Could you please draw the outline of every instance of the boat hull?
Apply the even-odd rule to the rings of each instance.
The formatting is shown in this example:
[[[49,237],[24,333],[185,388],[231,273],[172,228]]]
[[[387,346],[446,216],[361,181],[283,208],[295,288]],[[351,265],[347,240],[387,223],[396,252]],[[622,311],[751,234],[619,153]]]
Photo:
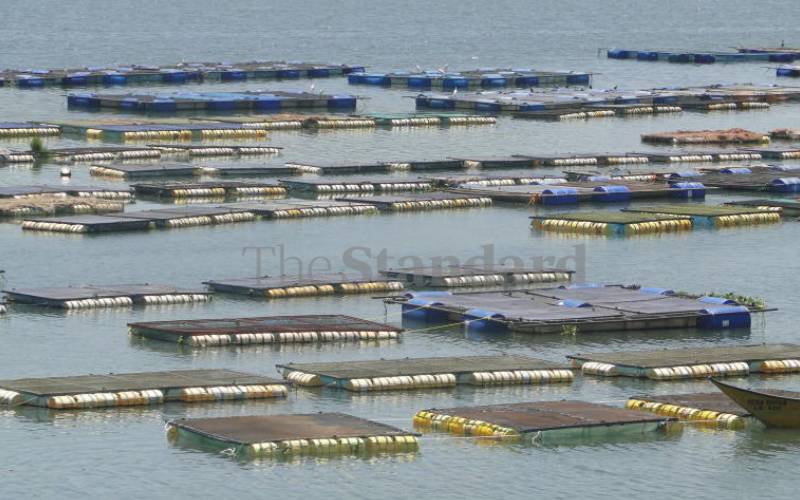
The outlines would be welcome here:
[[[749,412],[768,427],[793,428],[800,428],[800,393],[795,393],[784,391],[774,391],[764,392],[745,389],[710,378],[712,383],[731,399]]]

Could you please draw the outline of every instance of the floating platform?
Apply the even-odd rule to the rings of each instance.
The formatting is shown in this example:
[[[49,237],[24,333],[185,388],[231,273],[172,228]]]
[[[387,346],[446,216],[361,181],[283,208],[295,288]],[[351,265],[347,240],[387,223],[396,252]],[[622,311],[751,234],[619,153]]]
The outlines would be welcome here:
[[[543,401],[455,408],[422,410],[414,416],[415,428],[427,431],[449,432],[461,436],[473,436],[521,442],[528,444],[557,445],[575,441],[652,433],[666,429],[668,424],[676,419],[604,405],[579,401]]]
[[[83,286],[32,288],[15,288],[8,290],[3,290],[7,299],[17,303],[67,309],[77,309],[119,307],[138,305],[167,304],[178,304],[210,301],[212,297],[210,293],[204,290],[180,288],[167,285],[139,284],[122,284],[101,286],[89,285]]]
[[[645,164],[649,162],[647,156],[641,154],[631,153],[604,153],[602,154],[576,154],[554,155],[514,155],[524,158],[530,159],[533,163],[533,167],[554,167],[577,166],[612,165],[637,164]]]
[[[714,228],[766,224],[780,222],[781,216],[779,211],[766,211],[754,208],[724,205],[713,206],[709,205],[692,204],[688,205],[661,205],[631,208],[623,209],[627,212],[643,214],[653,214],[673,216],[683,216],[691,218],[693,227],[698,228]]]
[[[755,200],[746,200],[731,202],[726,202],[726,205],[735,206],[741,206],[751,208],[756,208],[760,210],[771,211],[779,211],[782,216],[787,217],[800,217],[800,201],[794,200],[790,201],[782,200],[760,199]]]
[[[783,128],[779,129],[774,129],[769,131],[769,135],[771,139],[776,140],[796,141],[800,140],[800,129],[794,128]]]
[[[744,428],[751,415],[721,392],[701,393],[666,395],[640,395],[627,400],[626,408],[636,410],[646,411],[660,415],[709,424],[715,427],[734,429]]]
[[[222,144],[208,145],[188,144],[184,145],[178,144],[151,144],[150,147],[157,149],[172,156],[179,155],[186,155],[190,157],[201,157],[222,156],[226,157],[235,156],[258,156],[279,154],[283,148],[281,147],[258,144],[237,145],[233,144]]]
[[[215,182],[191,183],[162,183],[132,184],[131,186],[138,196],[150,196],[175,199],[190,198],[213,198],[264,197],[284,197],[287,193],[287,189],[283,186],[273,183],[253,182],[217,181]]]
[[[800,148],[755,148],[746,150],[748,153],[759,155],[759,159],[776,160],[783,160],[796,159],[800,158]]]
[[[475,330],[507,330],[535,334],[562,333],[569,328],[581,332],[619,331],[678,328],[691,329],[747,328],[751,324],[751,310],[731,300],[708,297],[692,298],[677,295],[671,290],[630,285],[569,285],[556,288],[540,288],[522,291],[455,294],[446,291],[409,293],[387,300],[402,306],[404,318],[430,323],[464,322],[467,328]]]
[[[614,181],[608,183],[598,182],[566,182],[555,185],[542,184],[538,185],[490,186],[471,186],[467,185],[451,190],[451,192],[489,198],[497,202],[537,204],[544,205],[567,205],[591,202],[596,203],[626,203],[632,200],[668,198],[688,199],[689,198],[705,198],[706,188],[700,183],[650,183]]]
[[[179,207],[131,212],[116,213],[110,216],[97,216],[87,215],[68,217],[31,218],[23,221],[21,226],[23,230],[50,232],[75,233],[102,233],[153,229],[176,228],[253,221],[259,218],[258,214],[230,204],[227,206],[201,206]]]
[[[182,62],[177,64],[162,66],[136,65],[122,65],[103,67],[88,67],[69,69],[9,69],[0,71],[0,86],[14,86],[27,89],[33,89],[51,86],[74,87],[97,86],[113,86],[159,84],[180,84],[204,82],[236,82],[250,80],[293,80],[301,78],[321,78],[346,75],[351,73],[364,71],[365,67],[360,65],[352,65],[305,63],[278,61],[245,61],[236,63],[224,62]]]
[[[745,167],[737,168],[726,168],[704,174],[699,180],[705,185],[726,190],[747,191],[782,193],[800,193],[800,172],[752,169]]]
[[[749,161],[762,159],[762,155],[756,151],[750,150],[683,150],[677,149],[666,152],[651,152],[633,153],[646,158],[652,163],[692,163],[715,162]]]
[[[458,208],[486,207],[492,204],[491,198],[478,194],[462,193],[430,192],[428,193],[412,193],[404,195],[388,195],[368,196],[356,198],[339,198],[338,201],[363,203],[373,205],[384,211],[409,211]]]
[[[635,377],[657,380],[668,380],[731,376],[746,376],[752,373],[789,373],[800,372],[800,345],[792,344],[763,344],[741,346],[694,348],[645,351],[618,351],[610,353],[591,353],[570,355],[573,365],[587,375]]]
[[[282,166],[276,166],[256,164],[234,164],[202,165],[183,163],[176,163],[163,162],[150,164],[125,164],[99,165],[90,167],[89,173],[94,176],[130,179],[160,177],[188,177],[211,176],[276,176],[296,173],[296,170]]]
[[[465,174],[425,177],[436,187],[443,188],[466,187],[503,186],[538,184],[546,184],[551,185],[566,182],[566,178],[557,176],[535,175],[529,172],[521,172],[505,175]]]
[[[574,271],[562,269],[542,269],[499,265],[487,266],[476,266],[458,265],[456,266],[422,267],[412,267],[381,270],[380,273],[388,278],[395,279],[416,287],[474,287],[497,286],[517,286],[535,283],[570,282]]]
[[[362,193],[385,192],[416,191],[425,191],[431,189],[431,182],[426,180],[412,179],[399,179],[395,177],[387,177],[383,178],[338,178],[334,180],[329,179],[299,180],[280,180],[285,189],[321,194],[340,193]]]
[[[148,123],[110,124],[94,123],[90,124],[76,123],[66,123],[60,124],[64,134],[84,136],[86,139],[123,142],[130,141],[153,141],[157,140],[170,141],[178,140],[193,141],[212,139],[262,139],[268,136],[267,128],[254,127],[249,124],[216,122],[197,122],[184,123]],[[280,148],[273,147],[268,151],[256,148],[237,148],[229,147],[228,155],[278,153]],[[186,145],[186,150],[195,150],[199,152],[200,148],[195,145]]]
[[[313,296],[373,293],[403,290],[403,283],[384,278],[366,278],[341,274],[316,274],[312,277],[297,277],[287,276],[221,279],[204,282],[212,290],[219,292],[251,296],[264,297],[269,299]]]
[[[622,171],[616,169],[610,172],[606,173],[598,171],[564,171],[567,181],[572,182],[598,182],[621,181],[646,182],[655,182],[670,179],[674,172],[666,171],[644,171],[640,172],[634,171]],[[696,175],[700,175],[699,171]]]
[[[289,199],[258,202],[242,202],[227,204],[229,207],[253,213],[262,218],[275,219],[288,219],[350,215],[378,214],[379,210],[376,206],[357,201],[353,202],[346,202],[327,200],[308,200],[289,198]]]
[[[389,325],[343,315],[302,315],[298,316],[283,316],[182,320],[130,323],[128,325],[131,334],[150,339],[189,345],[195,347],[203,347],[233,345],[303,343],[347,341],[353,342],[366,341],[397,340],[403,330]]]
[[[464,156],[451,158],[457,160],[464,162],[466,168],[495,169],[510,169],[514,168],[525,169],[534,167],[534,162],[532,158],[521,156]]]
[[[0,138],[27,137],[40,137],[57,136],[61,134],[61,128],[55,125],[27,122],[0,122]]]
[[[369,113],[357,116],[363,119],[367,119],[373,122],[376,127],[394,128],[399,127],[438,126],[460,126],[483,125],[492,125],[496,123],[496,118],[491,116],[479,116],[455,113]]]
[[[91,409],[98,408],[162,404],[166,402],[226,401],[286,397],[288,391],[283,381],[257,375],[226,370],[202,370],[191,370],[130,373],[8,380],[0,380],[0,403],[15,406],[34,406],[60,410]]]
[[[120,201],[114,201],[91,197],[61,196],[49,194],[45,195],[30,195],[19,198],[0,198],[0,217],[20,217],[45,216],[71,214],[102,214],[120,212],[124,210],[124,203]]]
[[[367,85],[418,90],[428,90],[435,89],[449,91],[488,88],[525,88],[545,86],[561,87],[572,86],[587,86],[591,84],[591,73],[554,71],[542,71],[526,68],[484,68],[480,69],[453,72],[436,70],[411,72],[401,71],[386,73],[359,72],[348,74],[348,83],[352,85]]]
[[[15,186],[6,186],[0,187],[0,199],[10,198],[19,199],[44,196],[63,197],[94,198],[112,200],[129,201],[133,199],[134,193],[132,189],[126,188],[115,188],[94,186],[48,185],[19,185]]]
[[[460,385],[486,386],[558,383],[572,383],[573,372],[565,365],[524,356],[510,355],[502,356],[477,356],[455,357],[388,359],[360,361],[292,364],[278,365],[286,379],[297,385],[308,387],[328,386],[355,392],[455,387]]]
[[[538,230],[564,233],[583,234],[605,236],[631,236],[636,235],[675,232],[693,229],[692,221],[690,217],[654,214],[652,215],[624,212],[598,211],[588,212],[577,212],[532,216],[532,226]]]
[[[152,148],[146,147],[124,146],[94,146],[90,147],[66,148],[54,148],[49,150],[50,154],[50,159],[55,163],[72,163],[79,162],[112,161],[116,160],[120,161],[131,160],[150,159],[159,160],[162,156],[162,151]]]
[[[274,91],[212,92],[187,92],[173,93],[148,93],[102,94],[84,92],[67,94],[67,104],[70,109],[116,109],[128,112],[167,113],[182,111],[198,111],[227,112],[239,110],[247,110],[259,112],[280,112],[287,109],[331,109],[350,110],[356,107],[357,97],[349,94],[338,95],[304,92]]]
[[[172,420],[167,427],[168,437],[179,444],[183,441],[204,444],[212,448],[231,450],[237,455],[253,458],[272,458],[306,456],[362,455],[391,452],[414,452],[418,450],[417,435],[388,425],[340,413],[315,413],[286,415],[252,416]]]
[[[690,131],[684,130],[669,132],[661,132],[645,134],[641,135],[641,142],[659,144],[750,144],[769,143],[770,139],[769,135],[738,128],[723,130],[710,130]]]
[[[800,59],[800,54],[793,52],[726,52],[712,51],[684,52],[649,50],[632,50],[613,48],[606,51],[609,59],[622,59],[644,61],[656,61],[676,63],[709,64],[718,62],[723,63],[759,62],[790,62]]]

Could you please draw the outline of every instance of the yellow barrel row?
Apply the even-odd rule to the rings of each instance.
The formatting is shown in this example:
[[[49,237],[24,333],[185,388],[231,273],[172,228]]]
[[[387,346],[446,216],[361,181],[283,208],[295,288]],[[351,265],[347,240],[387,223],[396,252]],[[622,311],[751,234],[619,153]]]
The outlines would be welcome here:
[[[477,436],[516,440],[520,437],[519,433],[514,429],[479,420],[462,417],[453,416],[429,411],[419,411],[413,418],[414,427],[422,429],[449,432],[456,435]]]
[[[706,109],[710,111],[737,110],[737,103],[716,103],[714,104],[709,104]]]
[[[715,158],[711,155],[696,154],[692,155],[681,155],[669,156],[668,159],[669,162],[713,162]]]
[[[0,159],[4,162],[9,163],[27,163],[34,162],[35,160],[34,156],[30,154],[25,154],[11,153],[9,154],[0,155]]]
[[[210,346],[218,346],[232,344],[242,345],[255,344],[279,343],[321,342],[344,341],[380,340],[398,339],[399,333],[395,331],[307,331],[302,332],[258,333],[225,334],[211,335],[197,335],[189,337],[188,342],[193,346],[205,347]]]
[[[94,298],[78,300],[68,300],[63,303],[63,307],[67,309],[79,309],[113,307],[125,307],[133,305],[133,299],[130,297],[112,297],[110,298]]]
[[[606,163],[611,165],[626,164],[645,164],[649,163],[649,158],[642,156],[620,156],[616,157],[608,157],[605,159]]]
[[[397,291],[405,289],[403,283],[395,281],[388,281],[384,282],[347,283],[337,284],[338,290],[342,293],[349,294],[366,293],[392,291]]]
[[[43,136],[56,136],[61,134],[61,130],[58,128],[43,127],[41,128],[0,128],[0,137]]]
[[[411,168],[411,163],[399,162],[388,163],[388,168],[392,170],[410,170]]]
[[[293,168],[302,173],[311,173],[316,174],[321,172],[322,170],[321,168],[309,165],[298,164],[292,163],[286,163],[285,166]]]
[[[586,375],[607,376],[618,376],[619,374],[616,365],[608,363],[596,362],[591,361],[582,363],[580,367],[582,373]]]
[[[333,119],[329,120],[314,120],[312,125],[319,128],[330,129],[361,128],[370,128],[376,126],[376,122],[371,119]]]
[[[147,131],[129,131],[122,134],[124,140],[191,140],[193,136],[193,132],[190,130],[151,130]]]
[[[285,456],[350,454],[376,452],[413,452],[418,450],[419,446],[417,438],[411,435],[400,435],[398,436],[372,436],[368,437],[304,439],[259,443],[248,445],[245,451],[249,457],[258,457]]]
[[[128,391],[52,396],[47,399],[47,407],[53,409],[101,408],[106,407],[133,406],[160,404],[164,402],[164,396],[161,390],[151,390]]]
[[[454,277],[447,277],[443,278],[444,285],[450,287],[482,286],[486,286],[501,285],[505,283],[505,276],[496,274],[494,275],[466,276]]]
[[[324,385],[319,375],[307,373],[296,370],[285,370],[283,376],[293,384],[304,387],[318,387]]]
[[[246,187],[235,187],[233,191],[237,194],[252,195],[285,195],[287,192],[286,188],[279,186],[248,186]]]
[[[239,385],[185,388],[181,389],[178,396],[180,400],[185,402],[208,401],[237,400],[248,399],[258,399],[286,397],[288,393],[286,386],[277,384],[267,385],[255,384],[257,385]]]
[[[655,112],[654,107],[650,106],[642,106],[640,107],[636,107],[626,108],[622,109],[622,113],[627,115],[632,114],[651,114]]]
[[[641,175],[624,175],[612,177],[612,179],[619,180],[623,180],[645,182],[654,182],[659,179],[656,174],[645,174]]]
[[[391,183],[380,183],[376,185],[379,190],[384,191],[401,191],[424,190],[431,188],[431,184],[427,182],[416,182],[412,183],[396,182]]]
[[[604,223],[580,221],[575,221],[555,219],[534,219],[532,222],[533,227],[540,230],[573,233],[588,234],[603,235],[608,234],[609,229],[608,224]]]
[[[784,152],[780,153],[781,158],[784,159],[795,159],[800,158],[800,151],[786,151],[788,152]]]
[[[249,128],[271,130],[298,129],[302,128],[302,122],[298,120],[293,120],[289,121],[277,121],[255,122],[241,124],[243,128]]]
[[[246,147],[237,147],[235,151],[242,155],[252,155],[273,154],[277,154],[281,151],[279,148],[262,146],[250,146]]]
[[[568,113],[562,114],[558,116],[558,119],[564,121],[564,120],[577,119],[583,119],[588,118],[588,114],[584,112],[577,112],[573,113]]]
[[[770,360],[762,361],[754,371],[765,373],[789,373],[800,372],[800,360],[796,359],[786,359],[784,360]]]
[[[446,117],[446,123],[449,125],[465,125],[488,124],[496,124],[496,117],[474,116],[453,116],[451,117]]]
[[[56,223],[33,221],[23,221],[21,225],[23,230],[47,231],[54,232],[77,233],[83,233],[88,232],[88,226],[81,224],[72,224]]]
[[[104,191],[79,191],[77,194],[78,197],[93,198],[109,199],[114,200],[129,200],[133,198],[133,194],[129,191],[115,191],[108,190]]]
[[[510,179],[483,179],[465,182],[461,186],[505,186],[516,185],[516,180],[508,178]],[[525,182],[522,183],[525,184]]]
[[[333,294],[336,291],[332,285],[307,285],[305,286],[296,286],[276,288],[272,288],[265,291],[265,296],[268,298],[276,298],[297,297],[323,295]]]
[[[598,162],[597,158],[561,158],[559,159],[555,159],[549,162],[552,166],[569,166],[592,165],[596,165]]]
[[[570,281],[572,277],[571,273],[559,272],[552,273],[542,272],[533,272],[531,273],[516,273],[511,275],[511,281],[514,283],[544,283],[566,281]]]
[[[78,162],[87,161],[92,161],[113,160],[118,156],[114,153],[108,152],[96,152],[92,153],[82,153],[69,155],[67,158],[68,161]]]
[[[122,178],[126,177],[126,173],[123,171],[111,168],[104,167],[98,166],[92,166],[89,170],[90,175],[97,176],[102,176]]]
[[[440,125],[442,122],[441,118],[436,116],[429,117],[398,118],[390,119],[390,126],[429,126]]]
[[[148,305],[155,304],[179,304],[186,303],[207,302],[211,300],[212,296],[209,294],[164,294],[160,295],[147,295],[143,296],[143,302]]]
[[[167,227],[173,228],[194,226],[207,225],[213,224],[213,219],[209,216],[193,216],[191,217],[184,217],[165,221],[164,224]]]
[[[185,150],[187,154],[194,157],[195,156],[207,157],[208,156],[234,156],[237,152],[234,148],[226,147],[206,147],[204,148],[188,148]]]
[[[210,216],[215,224],[226,223],[242,222],[255,220],[257,217],[255,213],[249,212],[234,212],[232,213],[222,214]]]
[[[751,225],[775,223],[780,222],[781,218],[780,212],[775,212],[761,213],[718,216],[714,218],[714,223],[715,227],[729,227],[745,225]]]
[[[0,389],[0,405],[9,405],[7,406],[17,405],[21,403],[23,398],[21,394],[17,392],[8,390]]]
[[[213,138],[217,137],[234,138],[240,138],[244,137],[248,138],[257,137],[267,137],[267,131],[263,129],[244,128],[240,129],[205,129],[200,131],[201,138]]]
[[[720,161],[727,161],[750,160],[761,160],[761,153],[721,153],[717,155]]]
[[[693,224],[692,219],[685,219],[667,220],[628,224],[625,227],[626,235],[663,233],[670,232],[674,232],[693,229]]]
[[[750,373],[749,364],[746,362],[732,362],[730,363],[719,363],[653,368],[646,370],[646,377],[655,380],[667,380],[697,378],[705,378],[711,376],[734,376],[747,375]]]
[[[352,183],[354,184],[319,184],[315,186],[317,192],[359,192],[364,191],[371,192],[375,189],[373,184],[366,183],[358,184]]]
[[[509,371],[475,372],[467,375],[466,382],[472,385],[487,386],[493,385],[538,384],[572,382],[574,378],[574,374],[571,370],[565,369],[545,369],[543,370],[519,370]]]
[[[636,399],[629,399],[625,406],[628,409],[647,411],[660,415],[689,420],[709,422],[722,427],[733,429],[739,429],[744,428],[745,424],[744,418],[733,414],[721,412],[717,412],[689,407],[648,401]]]
[[[421,210],[455,208],[474,207],[484,207],[492,205],[492,198],[480,197],[478,198],[448,199],[442,200],[429,200],[419,201],[399,202],[391,203],[391,209],[396,211]]]
[[[427,374],[408,376],[376,377],[370,378],[356,378],[347,380],[343,387],[347,390],[355,392],[370,391],[393,390],[418,389],[450,387],[454,387],[457,382],[456,375],[447,373],[449,374]]]
[[[209,187],[207,188],[184,188],[174,189],[170,191],[171,196],[175,198],[202,196],[210,197],[219,196],[224,196],[226,192],[225,188],[221,187]]]
[[[348,205],[350,206],[304,208],[294,209],[276,210],[272,212],[272,216],[276,218],[295,218],[319,216],[354,215],[372,213],[378,213],[378,208],[372,205]]]
[[[682,112],[683,110],[681,107],[677,106],[656,106],[655,109],[655,113],[659,113]]]
[[[161,158],[161,152],[157,150],[147,149],[143,149],[141,150],[134,150],[122,151],[117,154],[117,158],[122,159],[131,159],[154,158]]]
[[[770,108],[770,103],[764,102],[745,101],[738,104],[739,109],[763,109]]]

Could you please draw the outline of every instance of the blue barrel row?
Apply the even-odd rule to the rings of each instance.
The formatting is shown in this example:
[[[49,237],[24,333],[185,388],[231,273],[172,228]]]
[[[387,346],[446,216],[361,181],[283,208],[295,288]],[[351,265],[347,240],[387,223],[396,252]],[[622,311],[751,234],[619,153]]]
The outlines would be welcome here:
[[[800,59],[800,53],[780,53],[776,52],[770,53],[720,52],[679,52],[659,51],[629,50],[613,48],[607,51],[607,57],[613,59],[627,59],[643,61],[665,61],[675,63],[711,64],[717,62],[727,62],[725,63],[762,61],[777,62],[790,62]]]
[[[796,66],[784,66],[776,69],[776,76],[781,77],[796,77],[794,78],[800,77],[800,67]]]
[[[430,90],[434,88],[445,90],[465,90],[477,88],[502,88],[511,87],[524,88],[544,86],[569,86],[588,85],[591,81],[591,75],[587,73],[563,73],[541,72],[527,73],[523,70],[506,72],[473,74],[429,72],[415,74],[407,72],[381,73],[351,73],[348,77],[348,83],[355,85],[368,85],[388,87],[394,86],[419,90]]]
[[[576,187],[558,186],[542,191],[540,199],[542,205],[556,205],[579,204],[584,197]],[[627,185],[609,185],[607,186],[598,186],[593,189],[588,201],[604,203],[630,202],[634,194]],[[669,197],[684,199],[703,199],[706,194],[706,187],[700,182],[675,182],[670,185]]]

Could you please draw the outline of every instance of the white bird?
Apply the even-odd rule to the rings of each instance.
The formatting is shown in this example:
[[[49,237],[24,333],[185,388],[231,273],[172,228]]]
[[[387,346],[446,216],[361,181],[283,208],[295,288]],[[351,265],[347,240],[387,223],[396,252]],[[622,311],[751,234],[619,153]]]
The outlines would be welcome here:
[[[456,87],[454,87],[453,92],[452,94],[455,95],[457,94],[458,88]]]
[[[309,93],[313,93],[315,89],[315,83],[311,83],[309,87]]]
[[[417,72],[421,72],[423,71],[421,66],[417,64],[416,66],[415,64],[415,68]]]

